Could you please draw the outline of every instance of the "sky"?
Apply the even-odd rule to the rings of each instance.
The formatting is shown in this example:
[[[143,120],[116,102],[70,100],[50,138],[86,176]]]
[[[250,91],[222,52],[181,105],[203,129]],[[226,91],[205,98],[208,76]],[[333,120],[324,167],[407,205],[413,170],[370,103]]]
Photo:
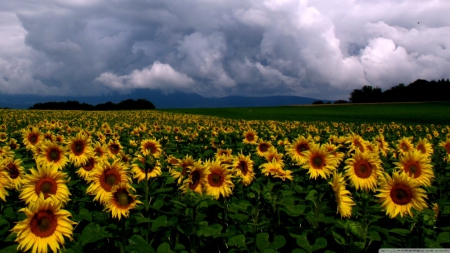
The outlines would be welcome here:
[[[45,96],[106,96],[114,94],[127,94],[139,89],[159,90],[166,94],[177,92],[196,93],[205,97],[290,95],[335,100],[348,98],[351,91],[369,85],[385,90],[400,83],[408,84],[418,79],[433,80],[450,78],[450,0],[342,0],[338,1],[318,0],[144,0],[22,0],[18,1],[2,1],[0,12],[0,94],[35,94]]]

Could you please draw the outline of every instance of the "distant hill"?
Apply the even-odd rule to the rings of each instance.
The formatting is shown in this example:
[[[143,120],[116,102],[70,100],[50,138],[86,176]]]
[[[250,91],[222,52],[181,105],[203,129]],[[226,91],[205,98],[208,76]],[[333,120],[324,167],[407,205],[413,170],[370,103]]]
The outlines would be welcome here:
[[[86,97],[64,96],[48,96],[26,95],[10,95],[0,94],[0,109],[5,107],[19,109],[27,109],[37,103],[43,103],[52,101],[56,102],[77,101],[81,103],[86,103],[92,105],[109,102],[117,103],[127,99],[137,99],[144,98],[154,104],[157,109],[180,108],[209,108],[232,107],[254,107],[277,106],[297,104],[310,104],[318,99],[312,98],[292,96],[247,97],[233,96],[218,98],[207,98],[194,93],[175,93],[166,95],[159,91],[151,90],[136,90],[135,92],[125,95],[104,96]],[[328,100],[322,100],[326,102]]]

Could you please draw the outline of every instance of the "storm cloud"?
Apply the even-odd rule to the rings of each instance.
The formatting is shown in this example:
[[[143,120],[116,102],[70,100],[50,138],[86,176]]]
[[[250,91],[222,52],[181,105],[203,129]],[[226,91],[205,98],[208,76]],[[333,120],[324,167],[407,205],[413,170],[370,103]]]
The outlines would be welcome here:
[[[168,93],[177,91],[194,92],[207,97],[216,97],[232,95],[249,96],[292,95],[330,99],[347,99],[351,90],[367,84],[385,89],[401,83],[407,84],[417,79],[435,80],[450,77],[450,19],[446,18],[450,10],[450,1],[397,0],[364,1],[348,0],[337,1],[317,0],[266,0],[214,1],[198,0],[186,1],[170,0],[158,1],[52,0],[39,2],[29,1],[6,1],[0,14],[0,94],[72,95],[83,96],[107,95],[117,93],[126,94],[136,89],[155,89]]]

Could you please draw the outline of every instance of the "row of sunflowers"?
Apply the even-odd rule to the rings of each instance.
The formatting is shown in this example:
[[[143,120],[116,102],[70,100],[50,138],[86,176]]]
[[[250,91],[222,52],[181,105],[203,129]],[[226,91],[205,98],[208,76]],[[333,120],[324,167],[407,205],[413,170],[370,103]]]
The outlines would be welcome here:
[[[361,124],[333,122],[267,121],[232,120],[212,117],[175,114],[153,111],[93,112],[2,110],[0,125],[0,244],[1,252],[27,251],[36,252],[185,252],[278,252],[331,252],[336,251],[359,252],[391,247],[450,247],[450,204],[447,189],[450,185],[450,126],[432,125],[405,125],[394,123]]]

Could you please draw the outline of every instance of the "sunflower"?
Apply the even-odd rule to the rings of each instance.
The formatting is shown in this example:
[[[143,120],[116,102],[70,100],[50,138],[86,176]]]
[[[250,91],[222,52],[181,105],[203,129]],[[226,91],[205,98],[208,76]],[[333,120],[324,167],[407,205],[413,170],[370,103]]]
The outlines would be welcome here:
[[[10,185],[6,188],[10,189],[14,189],[19,190],[21,187],[24,174],[25,175],[23,166],[21,166],[21,162],[20,158],[15,160],[11,157],[4,159],[4,163],[0,171],[2,170],[6,171],[8,176],[9,176],[10,181]]]
[[[446,158],[449,162],[450,160],[450,138],[447,138],[446,141],[444,141],[440,142],[439,146],[442,147],[443,147],[447,154],[447,158]]]
[[[141,150],[141,154],[145,156],[150,154],[157,158],[159,157],[162,151],[161,146],[161,145],[157,140],[151,139],[146,139],[141,141],[140,150]]]
[[[399,157],[400,162],[394,162],[398,169],[399,169],[404,173],[408,175],[421,186],[431,186],[431,182],[434,177],[434,173],[432,169],[432,165],[429,162],[428,158],[418,150],[413,150]]]
[[[258,155],[262,157],[264,157],[268,150],[273,146],[270,142],[260,139],[258,145],[256,149]]]
[[[335,194],[335,198],[337,205],[337,213],[340,213],[341,217],[341,218],[350,217],[351,217],[352,213],[352,208],[355,204],[351,197],[351,193],[345,188],[345,183],[344,178],[340,172],[339,174],[335,171],[333,175],[332,181],[328,183],[332,186],[332,187]]]
[[[100,165],[102,161],[102,160],[96,156],[92,156],[90,157],[89,157],[86,163],[79,168],[76,172],[81,178],[89,181],[90,176],[93,170],[99,166],[102,166]]]
[[[266,152],[265,157],[268,162],[272,161],[274,159],[278,162],[284,165],[283,163],[283,159],[282,159],[284,155],[279,153],[275,147],[272,147]]]
[[[105,144],[100,143],[102,142],[95,142],[93,145],[93,147],[94,155],[100,158],[100,159],[104,159],[106,160],[108,156],[108,146]]]
[[[399,140],[398,141],[397,146],[397,150],[400,154],[404,154],[407,153],[413,149],[414,149],[414,147],[411,141],[412,138],[410,137],[403,137]]]
[[[0,158],[14,157],[15,153],[11,149],[9,146],[0,146]]]
[[[71,138],[67,141],[67,145],[69,149],[69,158],[72,163],[76,166],[78,167],[84,165],[90,157],[94,155],[94,150],[90,145],[90,136],[85,134],[81,132],[80,132],[76,134],[76,136]]]
[[[108,149],[108,153],[109,157],[115,159],[119,153],[123,148],[119,141],[114,139],[110,139],[107,145]]]
[[[308,151],[312,142],[312,138],[310,137],[306,138],[303,136],[299,136],[288,146],[287,151],[290,156],[291,156],[292,160],[298,162],[299,164],[303,164],[305,162],[304,157],[305,156],[303,152]]]
[[[128,183],[131,181],[128,175],[127,169],[119,159],[115,159],[112,163],[108,162],[103,163],[92,171],[91,176],[91,183],[87,189],[86,193],[91,195],[95,195],[94,201],[98,200],[102,204],[106,203],[109,199],[111,195],[111,191],[113,186],[122,183]]]
[[[236,156],[233,162],[232,167],[232,168],[234,172],[237,177],[241,178],[241,181],[244,186],[249,186],[247,185],[251,184],[255,177],[253,169],[253,164],[255,163],[251,160],[250,155],[246,156],[242,154],[242,151],[240,154]]]
[[[177,168],[169,170],[171,175],[174,179],[178,179],[176,183],[181,184],[185,179],[185,177],[189,171],[190,167],[194,165],[195,163],[195,161],[192,156],[188,155],[186,155],[183,159],[179,160],[179,163],[177,164]]]
[[[48,140],[44,140],[40,145],[35,147],[39,147],[39,153],[36,159],[37,163],[57,169],[62,170],[66,165],[69,161],[65,154],[65,149],[59,145]]]
[[[217,149],[217,151],[215,155],[216,158],[221,158],[219,157],[225,156],[230,157],[232,154],[232,149],[219,149],[221,148]]]
[[[431,144],[432,143],[429,143],[428,139],[424,138],[420,138],[417,144],[416,145],[416,149],[418,150],[424,155],[428,158],[433,154],[433,148]]]
[[[232,190],[235,186],[231,180],[231,176],[224,164],[221,164],[220,160],[216,160],[208,161],[206,163],[207,170],[206,171],[206,175],[205,188],[206,194],[215,197],[215,199],[219,199],[220,196],[227,197],[232,195]]]
[[[378,145],[379,152],[384,156],[387,156],[388,152],[390,152],[389,144],[386,142],[384,137],[381,133],[374,138],[374,140]]]
[[[147,180],[161,175],[162,173],[161,169],[161,165],[159,161],[154,159],[155,158],[150,155],[150,156],[143,157],[145,156],[138,155],[134,160],[131,168],[131,172],[135,175],[132,178],[137,179],[138,183],[145,179],[146,177],[146,170],[147,172]]]
[[[41,141],[42,137],[41,138],[41,134],[38,128],[32,127],[31,129],[25,130],[23,131],[22,135],[23,139],[23,143],[26,147],[27,149],[31,149],[37,144]]]
[[[270,162],[265,163],[261,165],[260,164],[261,173],[262,173],[266,176],[271,176],[275,178],[279,178],[283,180],[288,179],[292,181],[293,179],[292,171],[288,170],[283,170],[283,166],[274,159]]]
[[[381,206],[391,218],[395,218],[399,213],[401,217],[408,214],[412,217],[411,207],[419,211],[428,207],[424,199],[427,198],[425,190],[419,187],[418,183],[404,173],[393,172],[393,177],[391,178],[387,173],[380,181],[380,187],[378,190],[380,193],[376,195],[379,199]]]
[[[382,171],[381,162],[378,157],[374,153],[356,151],[351,157],[345,161],[346,166],[344,168],[346,171],[345,176],[350,179],[351,184],[358,190],[360,189],[364,191],[375,191],[377,186],[378,178],[382,176]]]
[[[353,151],[359,150],[360,152],[364,152],[366,149],[365,141],[360,135],[353,133],[349,134],[348,133],[348,138],[346,142],[344,143],[349,144],[350,144],[350,152]]]
[[[112,218],[116,218],[116,217],[120,220],[122,216],[126,218],[129,216],[130,210],[135,208],[137,204],[141,204],[143,203],[135,198],[137,197],[131,193],[135,191],[128,183],[122,183],[113,186],[111,190],[111,194],[109,199],[106,204],[104,211],[111,211]]]
[[[310,150],[306,151],[304,154],[305,163],[302,166],[303,168],[308,170],[308,174],[310,174],[310,178],[316,179],[319,175],[326,180],[329,175],[331,175],[338,165],[338,161],[332,154],[328,152],[327,148],[318,144],[311,144]]]
[[[258,138],[257,132],[251,129],[244,133],[244,136],[243,143],[255,145],[257,144]]]
[[[4,201],[6,201],[5,197],[9,195],[7,190],[4,188],[11,184],[11,181],[7,171],[3,170],[0,170],[0,198]]]
[[[7,146],[9,146],[11,150],[19,149],[20,148],[20,144],[18,144],[16,139],[12,138],[10,138],[8,143]]]
[[[338,151],[338,147],[335,144],[329,143],[322,144],[332,156],[333,155],[337,161],[338,164],[340,164],[344,158],[345,157],[345,153],[341,152]]]
[[[207,170],[206,166],[199,160],[194,163],[190,168],[189,175],[187,179],[183,181],[183,183],[180,189],[183,193],[187,193],[189,190],[194,191],[200,194],[202,194],[202,190],[204,186],[206,183],[207,177],[207,173],[206,175]]]
[[[24,251],[24,252],[30,250],[34,252],[44,253],[48,252],[48,246],[54,252],[60,252],[60,245],[64,246],[65,241],[63,235],[72,241],[73,227],[76,223],[70,220],[71,214],[69,211],[61,209],[61,203],[54,199],[50,198],[44,199],[43,194],[41,194],[39,198],[28,207],[20,209],[19,212],[25,213],[26,217],[23,221],[18,222],[10,231],[14,233],[17,233],[15,241],[19,243],[17,250]]]
[[[68,179],[67,178],[67,174],[50,166],[40,165],[38,163],[37,170],[33,168],[28,171],[32,174],[26,174],[22,182],[23,183],[21,192],[19,198],[23,200],[28,204],[34,202],[38,200],[41,193],[43,194],[44,198],[48,198],[49,196],[53,195],[55,199],[64,204],[68,202],[70,193],[67,186]]]

